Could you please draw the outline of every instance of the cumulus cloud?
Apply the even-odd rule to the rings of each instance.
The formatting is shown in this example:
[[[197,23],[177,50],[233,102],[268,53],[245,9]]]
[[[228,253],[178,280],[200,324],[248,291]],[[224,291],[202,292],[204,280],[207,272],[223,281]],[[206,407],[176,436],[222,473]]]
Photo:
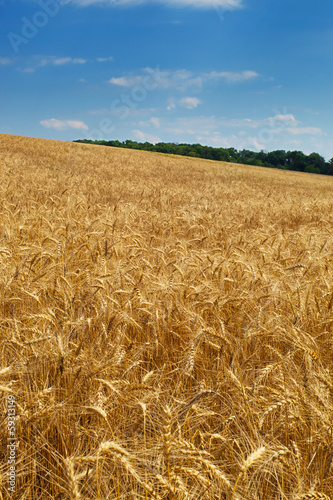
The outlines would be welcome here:
[[[52,118],[53,119],[49,119],[40,121],[40,123],[43,127],[48,128],[59,130],[65,130],[70,128],[82,130],[89,130],[89,128],[84,122],[76,120],[60,120]]]
[[[180,106],[185,108],[188,109],[193,109],[197,107],[201,102],[201,100],[195,97],[186,97],[184,98],[183,98],[178,101]]]
[[[185,7],[201,9],[217,9],[232,10],[241,8],[243,5],[243,0],[67,0],[68,3],[72,2],[80,6],[88,6],[94,4],[100,4],[109,5],[113,7],[122,6],[135,6],[147,3],[154,3],[163,4],[170,7],[179,7],[177,8]]]

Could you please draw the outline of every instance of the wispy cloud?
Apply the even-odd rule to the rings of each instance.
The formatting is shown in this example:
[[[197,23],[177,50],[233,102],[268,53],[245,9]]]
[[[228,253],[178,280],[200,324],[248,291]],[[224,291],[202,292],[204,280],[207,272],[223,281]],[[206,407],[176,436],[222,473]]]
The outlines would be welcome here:
[[[28,73],[34,73],[38,68],[49,66],[61,66],[73,64],[74,65],[82,65],[88,62],[86,59],[80,58],[65,57],[47,56],[36,56],[28,66],[21,71]]]
[[[260,74],[254,71],[247,70],[239,72],[221,72],[213,71],[209,73],[195,73],[185,69],[173,70],[157,70],[148,67],[141,70],[140,74],[135,74],[131,73],[127,75],[113,77],[107,82],[111,84],[122,87],[132,87],[138,85],[143,85],[149,75],[153,76],[158,84],[158,88],[163,89],[175,89],[181,91],[200,90],[204,83],[212,83],[223,80],[229,83],[239,83],[244,82],[258,78]]]
[[[150,120],[150,121],[154,127],[155,126],[157,128],[161,127],[160,126],[160,121],[158,117],[152,117]]]
[[[323,131],[320,128],[316,127],[287,127],[289,128],[285,129],[293,135],[307,135],[318,136],[323,135]]]
[[[64,130],[72,128],[72,129],[85,130],[89,130],[89,128],[84,122],[76,120],[60,120],[52,118],[53,119],[49,119],[40,121],[40,123],[43,127],[48,128],[59,130]]]
[[[179,90],[185,90],[192,87],[200,88],[202,84],[202,80],[200,76],[196,76],[190,71],[183,69],[173,71],[167,70],[162,71],[147,67],[143,69],[140,74],[131,74],[119,77],[112,77],[109,81],[110,84],[123,87],[131,87],[139,85],[144,85],[148,77],[153,78],[156,82],[159,88],[166,89],[175,88]]]
[[[187,109],[194,109],[198,107],[198,105],[202,103],[202,102],[199,98],[195,97],[186,97],[179,99],[178,100],[173,97],[168,99],[168,104],[166,109],[169,111],[177,109],[179,107]]]
[[[215,147],[229,148],[233,147],[240,150],[244,149],[244,147],[250,147],[261,150],[261,146],[258,141],[256,137],[247,137],[245,142],[243,138],[242,138],[234,134],[228,136],[220,134],[219,132],[216,132],[212,134],[200,134],[196,135],[195,140],[200,143]]]
[[[149,120],[145,121],[140,121],[139,124],[140,127],[151,127],[160,128],[160,119],[157,117],[151,117]]]
[[[55,58],[45,64],[50,63],[54,65],[62,65],[71,63],[72,64],[83,64],[87,63],[87,60],[81,58],[77,58],[66,57],[62,58]]]
[[[112,57],[99,57],[97,58],[97,62],[103,63],[104,62],[110,62],[114,60],[115,59],[111,56]]]
[[[101,4],[108,5],[112,7],[123,6],[136,6],[147,3],[154,3],[163,4],[167,6],[181,8],[185,7],[201,9],[219,9],[232,10],[241,8],[243,5],[243,0],[67,0],[67,3],[74,3],[82,7],[97,4]]]
[[[302,126],[302,123],[295,118],[292,114],[277,114],[276,116],[270,117],[266,120],[274,134],[280,134],[286,132],[295,136],[309,135],[314,136],[319,136],[324,135],[323,131],[317,127],[306,126]]]
[[[176,103],[174,98],[172,98],[168,100],[168,104],[167,109],[169,111],[176,109]]]
[[[112,56],[108,57],[98,57],[94,59],[77,58],[73,57],[66,56],[62,57],[56,56],[37,56],[37,55],[27,61],[27,66],[20,70],[26,73],[33,73],[39,68],[50,66],[54,66],[59,67],[73,65],[83,65],[89,63],[100,63],[111,62],[115,59]],[[9,58],[5,58],[0,58],[0,66],[13,63]]]
[[[218,72],[214,71],[205,75],[205,78],[209,80],[214,80],[223,79],[229,83],[237,83],[255,79],[261,75],[256,72],[249,70],[238,72]]]
[[[201,102],[201,100],[195,97],[186,97],[184,98],[183,98],[178,101],[180,106],[185,108],[188,109],[193,109],[197,107]]]
[[[296,118],[291,114],[278,114],[276,115],[268,118],[268,122],[271,127],[280,128],[292,127],[296,127],[300,122],[296,120]]]
[[[126,77],[114,77],[110,79],[108,83],[118,86],[123,87],[130,87],[142,84],[143,80],[143,76],[130,76]]]
[[[182,137],[184,141],[194,142],[194,141],[213,146],[220,147],[234,147],[238,149],[264,150],[285,149],[298,147],[304,150],[310,142],[312,145],[316,139],[326,134],[318,127],[304,126],[298,121],[294,115],[285,113],[286,114],[277,114],[270,117],[259,119],[244,118],[240,119],[212,116],[177,117],[170,121],[166,125],[165,131],[173,137]],[[230,133],[232,127],[233,133]]]

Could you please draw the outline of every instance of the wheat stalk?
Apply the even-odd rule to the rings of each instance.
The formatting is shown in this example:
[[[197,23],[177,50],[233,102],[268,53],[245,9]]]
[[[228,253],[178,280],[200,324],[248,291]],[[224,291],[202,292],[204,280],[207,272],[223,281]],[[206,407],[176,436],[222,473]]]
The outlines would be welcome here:
[[[0,429],[1,443],[8,443],[11,411],[15,411],[17,449],[17,498],[95,498],[160,498],[216,500],[223,498],[290,500],[297,498],[328,498],[333,489],[331,469],[333,389],[332,332],[332,178],[189,158],[169,157],[148,152],[0,135],[0,382],[0,403],[5,424]],[[3,484],[9,470],[8,452],[4,447],[2,475]]]

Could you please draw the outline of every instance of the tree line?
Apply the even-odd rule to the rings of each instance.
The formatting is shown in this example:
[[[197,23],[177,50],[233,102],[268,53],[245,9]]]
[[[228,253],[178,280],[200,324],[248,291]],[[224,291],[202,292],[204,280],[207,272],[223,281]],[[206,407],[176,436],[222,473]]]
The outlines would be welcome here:
[[[333,157],[328,163],[322,156],[317,153],[313,153],[307,155],[300,151],[292,151],[278,150],[270,152],[261,151],[255,152],[244,149],[239,151],[234,148],[216,148],[199,144],[175,143],[166,143],[162,142],[155,144],[147,142],[142,143],[130,140],[126,140],[122,142],[118,140],[112,140],[108,141],[100,140],[95,141],[85,139],[73,141],[75,142],[92,144],[148,151],[185,156],[202,158],[211,160],[238,163],[273,168],[328,175],[333,175]]]

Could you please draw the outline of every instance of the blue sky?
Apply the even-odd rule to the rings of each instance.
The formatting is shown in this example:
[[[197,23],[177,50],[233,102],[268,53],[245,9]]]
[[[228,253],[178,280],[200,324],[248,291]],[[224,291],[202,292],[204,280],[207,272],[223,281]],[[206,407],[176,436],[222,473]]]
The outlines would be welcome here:
[[[333,156],[333,126],[331,101],[333,85],[333,3],[328,1],[297,0],[11,0],[0,0],[0,133],[7,133],[64,140],[83,138],[200,143],[220,147],[268,151],[279,149],[319,152],[328,160]]]

